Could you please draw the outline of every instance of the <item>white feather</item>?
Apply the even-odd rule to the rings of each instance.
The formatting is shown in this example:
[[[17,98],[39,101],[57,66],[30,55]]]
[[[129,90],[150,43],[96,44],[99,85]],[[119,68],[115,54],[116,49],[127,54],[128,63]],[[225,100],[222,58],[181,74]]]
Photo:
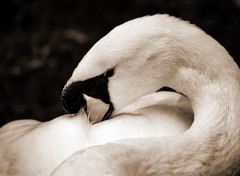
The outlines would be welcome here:
[[[160,92],[142,98],[122,110],[122,115],[117,116],[113,119],[91,125],[88,118],[84,112],[74,115],[65,115],[44,123],[32,120],[23,120],[11,122],[0,129],[0,174],[11,176],[24,176],[28,175],[41,176],[47,176],[66,159],[79,150],[89,147],[107,143],[126,138],[159,137],[163,136],[176,135],[183,132],[190,127],[193,120],[193,116],[188,99],[177,93],[164,92]],[[163,114],[159,119],[159,113]],[[70,173],[66,175],[72,175]]]

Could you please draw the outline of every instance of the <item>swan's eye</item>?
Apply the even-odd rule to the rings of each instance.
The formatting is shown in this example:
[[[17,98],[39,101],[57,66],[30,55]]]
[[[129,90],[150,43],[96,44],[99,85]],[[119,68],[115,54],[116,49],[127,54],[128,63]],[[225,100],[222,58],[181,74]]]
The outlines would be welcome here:
[[[108,69],[104,74],[105,77],[112,77],[115,73],[115,69],[113,67],[112,69]]]

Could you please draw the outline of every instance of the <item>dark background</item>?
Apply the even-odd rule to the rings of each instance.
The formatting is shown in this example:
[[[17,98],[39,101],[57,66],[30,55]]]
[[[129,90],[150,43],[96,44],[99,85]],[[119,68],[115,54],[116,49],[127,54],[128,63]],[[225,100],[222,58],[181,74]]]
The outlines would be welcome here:
[[[160,13],[167,13],[195,23],[216,39],[224,46],[240,65],[240,54],[239,50],[240,42],[240,0],[114,0],[103,0],[99,1],[81,0],[5,0],[0,3],[0,94],[0,126],[12,120],[26,118],[32,118],[44,121],[54,118],[64,113],[61,107],[60,98],[61,90],[70,76],[73,70],[84,55],[88,51],[92,45],[107,33],[114,27],[124,22],[134,18],[146,15]]]

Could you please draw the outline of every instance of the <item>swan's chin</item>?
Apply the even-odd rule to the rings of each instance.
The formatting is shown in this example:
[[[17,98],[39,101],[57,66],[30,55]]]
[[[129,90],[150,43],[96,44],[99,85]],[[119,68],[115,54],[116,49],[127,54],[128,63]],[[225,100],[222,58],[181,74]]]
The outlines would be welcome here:
[[[86,99],[87,105],[87,115],[91,123],[97,123],[103,121],[101,120],[106,120],[106,116],[108,118],[110,114],[108,113],[111,109],[110,105],[103,102],[99,99],[94,98],[86,95],[84,93],[84,98]],[[79,112],[80,114],[82,113],[82,109],[81,108]]]

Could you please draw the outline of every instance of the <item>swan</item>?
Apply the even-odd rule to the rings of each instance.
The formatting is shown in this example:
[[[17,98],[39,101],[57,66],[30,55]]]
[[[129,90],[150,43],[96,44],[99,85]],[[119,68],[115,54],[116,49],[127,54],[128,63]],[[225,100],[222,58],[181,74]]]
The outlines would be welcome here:
[[[107,143],[122,139],[128,138],[159,137],[172,135],[173,136],[183,132],[191,126],[193,119],[193,114],[189,100],[185,97],[179,94],[172,92],[158,92],[140,98],[122,110],[120,114],[109,120],[93,124],[89,122],[89,117],[82,111],[75,115],[69,114],[61,116],[47,122],[41,122],[34,120],[19,120],[11,122],[0,128],[0,175],[9,176],[48,176],[66,159],[76,152],[89,147]],[[161,118],[158,117],[161,113]]]
[[[101,108],[96,108],[95,114],[104,114],[97,117],[98,121],[109,119],[120,113],[122,109],[137,98],[155,92],[164,86],[169,87],[183,94],[189,98],[194,114],[194,121],[191,127],[183,133],[176,136],[146,138],[142,139],[126,139],[98,146],[91,147],[77,152],[60,165],[53,175],[109,175],[119,176],[128,175],[165,175],[190,176],[194,175],[223,176],[235,176],[240,169],[240,72],[237,65],[229,54],[219,43],[196,26],[172,16],[158,14],[135,19],[125,23],[115,28],[92,47],[77,66],[62,92],[62,103],[65,110],[70,113],[74,113],[83,107],[87,113],[90,100],[84,98],[84,94],[99,100],[99,106],[108,106],[107,112],[102,112]]]

